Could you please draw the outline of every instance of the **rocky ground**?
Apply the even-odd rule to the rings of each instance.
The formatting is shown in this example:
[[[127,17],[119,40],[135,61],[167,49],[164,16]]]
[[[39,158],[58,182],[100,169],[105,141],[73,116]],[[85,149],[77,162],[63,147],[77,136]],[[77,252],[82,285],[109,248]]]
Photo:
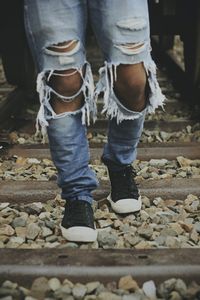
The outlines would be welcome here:
[[[177,160],[157,159],[152,159],[148,161],[142,161],[138,160],[134,161],[133,166],[137,174],[136,179],[137,181],[155,179],[178,178],[200,178],[200,159],[193,160],[180,156],[175,159]],[[0,158],[0,180],[43,180],[47,181],[56,179],[56,170],[54,166],[52,161],[48,159],[26,158],[15,156],[13,156],[7,159]],[[108,180],[108,175],[107,170],[105,166],[101,161],[96,159],[91,162],[90,166],[95,172],[99,180]]]
[[[134,248],[138,249],[151,248],[165,248],[200,247],[200,199],[196,196],[189,194],[185,200],[171,199],[164,200],[159,197],[155,198],[152,202],[146,197],[142,196],[142,210],[136,214],[123,215],[118,215],[113,212],[106,201],[94,202],[94,213],[96,226],[98,230],[98,238],[96,242],[92,243],[74,243],[66,241],[61,235],[60,226],[61,219],[64,212],[64,207],[65,201],[58,196],[54,200],[50,200],[45,203],[38,202],[27,204],[20,203],[18,204],[0,203],[0,248],[28,248],[32,249],[45,247],[52,248],[77,248],[86,249],[90,248],[95,249],[102,248],[106,249],[111,248]]]
[[[174,278],[169,279],[156,286],[156,284],[151,280],[144,282],[142,286],[139,286],[137,282],[129,275],[120,278],[118,282],[115,281],[104,284],[98,281],[89,282],[85,284],[79,283],[74,283],[67,279],[61,281],[55,277],[48,279],[45,277],[36,278],[29,289],[7,280],[0,286],[0,296],[2,300],[22,299],[29,300],[45,299],[48,300],[54,299],[67,300],[142,300],[163,300],[167,299],[172,300],[198,300],[200,295],[200,285],[194,282],[187,285],[182,279]]]

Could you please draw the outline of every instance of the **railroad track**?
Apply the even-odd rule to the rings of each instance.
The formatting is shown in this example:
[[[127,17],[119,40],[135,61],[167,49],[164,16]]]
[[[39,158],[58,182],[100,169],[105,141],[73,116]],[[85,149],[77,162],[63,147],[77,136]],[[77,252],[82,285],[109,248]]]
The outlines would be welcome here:
[[[90,244],[72,243],[65,240],[61,235],[59,225],[62,215],[64,202],[59,196],[59,190],[56,184],[56,171],[51,161],[48,145],[43,145],[34,136],[34,108],[20,117],[16,116],[11,121],[5,116],[0,137],[1,144],[0,155],[0,282],[0,299],[24,299],[30,292],[24,288],[31,288],[30,296],[36,299],[44,299],[46,294],[47,299],[112,299],[116,300],[145,299],[155,296],[155,284],[157,288],[158,299],[200,299],[200,258],[199,254],[200,240],[200,126],[197,120],[192,119],[191,108],[181,102],[179,93],[171,86],[165,73],[161,72],[159,76],[160,83],[168,97],[166,112],[158,111],[153,117],[149,116],[146,121],[144,133],[138,148],[138,160],[133,164],[138,173],[136,179],[143,196],[143,204],[141,213],[120,217],[112,212],[106,200],[109,189],[108,175],[100,160],[102,147],[106,140],[106,120],[102,118],[92,127],[88,129],[91,157],[90,162],[100,181],[100,187],[94,193],[95,222],[99,232],[97,242]],[[4,96],[12,88],[1,84],[0,93]],[[99,59],[98,53],[93,58],[95,62],[95,70],[98,69]],[[61,282],[65,277],[73,283],[65,281],[65,290]],[[6,280],[17,282],[19,286],[6,282]],[[96,52],[92,47],[88,54],[92,56],[92,51]],[[93,290],[88,287],[93,281]],[[99,106],[100,110],[102,106],[101,100]],[[146,281],[148,288],[143,285]]]

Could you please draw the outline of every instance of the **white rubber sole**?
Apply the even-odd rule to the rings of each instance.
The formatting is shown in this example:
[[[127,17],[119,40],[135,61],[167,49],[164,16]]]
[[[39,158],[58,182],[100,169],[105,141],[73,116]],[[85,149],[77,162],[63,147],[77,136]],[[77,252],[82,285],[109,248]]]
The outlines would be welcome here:
[[[97,230],[88,227],[78,226],[71,227],[67,229],[60,225],[61,230],[63,237],[69,241],[78,242],[92,242],[96,241],[97,237]]]
[[[110,203],[113,210],[115,212],[120,214],[121,213],[125,214],[126,213],[136,212],[141,210],[142,204],[141,197],[140,195],[138,199],[123,199],[116,201],[118,202],[113,202],[111,198],[111,193],[107,198],[107,199]]]

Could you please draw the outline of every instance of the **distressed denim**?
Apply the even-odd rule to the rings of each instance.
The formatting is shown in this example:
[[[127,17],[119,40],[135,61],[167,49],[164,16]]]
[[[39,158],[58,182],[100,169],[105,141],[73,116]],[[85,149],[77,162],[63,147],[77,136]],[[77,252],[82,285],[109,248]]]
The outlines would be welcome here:
[[[90,124],[90,117],[94,122],[96,118],[96,102],[99,94],[104,93],[104,106],[102,112],[106,114],[109,120],[108,133],[108,141],[104,148],[103,159],[112,161],[115,168],[121,168],[133,162],[136,157],[136,148],[142,132],[145,114],[149,112],[154,112],[158,106],[163,106],[164,99],[156,78],[156,67],[151,57],[151,49],[149,33],[149,21],[147,0],[62,0],[57,1],[49,0],[24,0],[25,27],[30,47],[38,70],[37,88],[40,98],[40,107],[37,117],[36,124],[37,132],[40,128],[44,136],[47,130],[52,157],[58,172],[58,184],[62,190],[62,195],[64,199],[92,201],[91,192],[97,187],[98,183],[94,173],[88,166],[89,161],[88,146],[86,135],[86,124]],[[144,111],[136,112],[129,110],[121,104],[115,95],[113,87],[117,77],[116,68],[121,64],[136,64],[142,62],[147,74],[149,88],[148,103]],[[67,70],[72,68],[81,75],[83,83],[80,89],[75,95],[68,97],[61,95],[48,84],[52,74],[56,75],[56,70]],[[104,66],[99,71],[99,81],[95,88],[90,63],[86,60],[85,49],[85,42],[86,28],[88,19],[92,26],[105,60]],[[85,100],[83,107],[77,111],[58,114],[55,113],[49,102],[52,94],[56,94],[62,101],[70,102],[82,92]],[[65,52],[56,52],[49,49],[52,45],[68,41],[77,42],[73,50]],[[86,66],[84,76],[82,72],[83,66]],[[136,46],[133,50],[132,44]]]

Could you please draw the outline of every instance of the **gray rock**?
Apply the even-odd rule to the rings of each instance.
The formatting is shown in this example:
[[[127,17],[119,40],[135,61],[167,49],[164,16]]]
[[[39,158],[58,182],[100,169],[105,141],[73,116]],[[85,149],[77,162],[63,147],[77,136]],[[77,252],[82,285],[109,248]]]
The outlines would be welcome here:
[[[20,295],[20,291],[16,289],[13,289],[5,287],[0,287],[0,299],[2,299],[2,297],[11,296],[15,299],[19,299]]]
[[[18,284],[8,280],[7,280],[3,282],[2,287],[12,289],[16,289],[18,286]]]
[[[75,298],[75,299],[80,300],[78,299],[83,299],[83,298],[86,294],[87,290],[87,287],[85,285],[79,283],[75,284],[75,285],[72,290],[72,293]]]
[[[22,217],[17,217],[13,220],[12,225],[14,228],[19,227],[25,227],[26,225],[26,219]]]
[[[122,299],[121,296],[119,296],[113,293],[109,292],[103,292],[99,294],[97,298],[99,300],[120,300]]]
[[[134,236],[130,234],[125,234],[124,237],[125,241],[128,241],[129,244],[133,246],[139,243],[140,239],[139,236]]]
[[[129,291],[135,291],[139,289],[139,287],[137,283],[132,277],[133,276],[128,275],[126,276],[124,276],[119,279],[118,287],[121,289]]]
[[[13,300],[13,297],[11,296],[4,296],[6,297],[1,297],[1,300]]]
[[[98,232],[98,237],[97,237],[99,245],[103,247],[106,246],[111,247],[115,246],[116,242],[118,238],[119,237],[115,234],[110,232],[102,231],[103,232]]]
[[[27,239],[33,240],[37,237],[40,232],[40,228],[37,224],[33,223],[29,223],[31,224],[28,224],[27,228],[27,232],[26,235]]]
[[[138,230],[138,234],[143,237],[147,239],[150,239],[153,233],[153,230],[150,226],[146,225],[147,226],[140,227]]]
[[[177,279],[176,283],[174,288],[176,292],[177,291],[183,298],[185,296],[187,291],[187,287],[185,283],[182,279]]]
[[[180,243],[176,237],[171,236],[167,236],[165,241],[165,245],[170,248],[178,248],[180,247]]]
[[[172,291],[170,294],[170,300],[182,300],[183,299],[177,291]]]
[[[53,234],[52,230],[47,227],[42,227],[42,235],[44,238],[49,236]]]
[[[44,209],[44,205],[40,202],[37,202],[29,204],[24,207],[24,211],[30,214],[35,214],[39,215]]]
[[[46,292],[49,291],[48,280],[46,277],[39,277],[37,278],[33,281],[31,288],[30,295],[30,296],[35,297],[37,299],[44,299],[45,297]]]
[[[174,278],[170,278],[172,279],[167,280],[161,284],[159,286],[157,290],[158,292],[158,296],[160,296],[164,298],[165,299],[167,299],[169,294],[173,291],[176,283],[176,279]]]
[[[194,226],[195,230],[199,233],[200,233],[200,222],[196,222]]]
[[[93,293],[98,287],[100,284],[100,282],[98,281],[94,281],[96,282],[90,282],[86,284],[87,292],[87,294]]]
[[[164,159],[152,159],[149,161],[149,165],[157,167],[161,167],[166,165],[168,162],[168,160]]]
[[[0,225],[0,235],[3,235],[10,236],[14,235],[15,231],[11,226],[7,224],[2,224],[4,225]]]
[[[61,286],[60,280],[57,278],[51,278],[50,280],[49,278],[48,284],[49,288],[53,291],[54,291],[58,290]]]
[[[54,222],[50,220],[45,220],[45,225],[52,230],[56,227],[54,226],[56,226]]]
[[[146,296],[150,298],[151,299],[155,299],[156,297],[156,288],[155,284],[152,280],[150,281],[144,282],[143,286],[142,288]]]
[[[57,241],[58,240],[58,236],[52,235],[47,237],[46,236],[46,240],[45,238],[46,242],[51,242],[52,243]]]
[[[132,293],[128,295],[123,295],[122,300],[142,300],[142,298],[141,294],[137,293],[132,294]]]
[[[0,203],[0,211],[8,207],[10,203],[6,202],[2,202],[4,203]]]

